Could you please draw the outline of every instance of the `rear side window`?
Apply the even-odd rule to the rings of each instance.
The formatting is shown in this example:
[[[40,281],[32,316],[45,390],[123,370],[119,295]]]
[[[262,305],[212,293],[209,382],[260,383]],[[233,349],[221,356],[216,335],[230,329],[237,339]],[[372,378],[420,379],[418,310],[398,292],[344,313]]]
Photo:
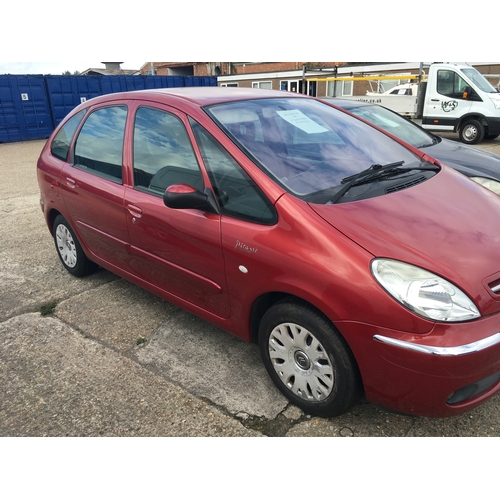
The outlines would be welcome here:
[[[137,111],[135,119],[134,132],[134,184],[136,188],[163,195],[167,187],[174,184],[189,184],[202,192],[204,188],[203,179],[189,137],[182,121],[173,114],[157,109],[146,107],[140,107]]]
[[[95,110],[86,120],[77,138],[75,148],[74,167],[88,170],[100,176],[116,182],[122,182],[122,162],[125,124],[127,115],[127,106],[112,106]]]
[[[68,120],[68,121],[60,130],[55,137],[51,146],[51,154],[60,160],[67,161],[68,154],[73,137],[77,128],[87,110],[83,110]]]

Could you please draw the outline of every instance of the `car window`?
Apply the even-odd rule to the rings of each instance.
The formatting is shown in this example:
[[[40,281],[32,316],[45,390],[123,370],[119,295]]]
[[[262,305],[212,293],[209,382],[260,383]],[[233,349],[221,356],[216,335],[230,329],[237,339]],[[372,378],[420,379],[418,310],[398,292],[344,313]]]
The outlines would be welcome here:
[[[57,158],[66,161],[72,140],[76,130],[87,110],[82,110],[66,122],[56,135],[51,145],[51,154]]]
[[[127,106],[111,106],[99,109],[91,113],[83,125],[76,141],[74,163],[75,167],[87,170],[100,176],[116,182],[122,182],[122,162],[125,124],[127,115]]]
[[[167,187],[174,184],[188,184],[203,192],[204,186],[203,179],[189,137],[182,121],[174,115],[165,111],[148,107],[139,107],[135,116],[133,149],[134,169],[134,184],[136,188],[163,195]]]
[[[242,219],[265,224],[274,224],[276,220],[276,214],[274,208],[257,186],[241,167],[213,137],[213,136],[194,120],[190,120],[203,160],[223,214]]]
[[[434,137],[425,131],[401,116],[381,106],[375,105],[364,106],[348,108],[348,111],[383,129],[417,148],[431,145],[435,143]]]

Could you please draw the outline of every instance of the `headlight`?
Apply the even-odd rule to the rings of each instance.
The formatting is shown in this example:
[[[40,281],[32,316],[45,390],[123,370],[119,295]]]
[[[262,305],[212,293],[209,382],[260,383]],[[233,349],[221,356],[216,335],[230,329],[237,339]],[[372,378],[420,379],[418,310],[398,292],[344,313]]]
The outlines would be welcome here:
[[[480,313],[472,301],[458,288],[444,279],[423,269],[402,262],[386,259],[374,259],[371,264],[373,274],[382,287],[388,291],[392,296],[407,308],[419,315],[432,320],[447,322],[457,322],[470,320],[480,317]]]
[[[500,109],[500,96],[495,94],[489,96],[495,107],[495,108]]]
[[[480,177],[471,177],[470,179],[490,190],[496,194],[500,196],[500,182],[491,179]]]

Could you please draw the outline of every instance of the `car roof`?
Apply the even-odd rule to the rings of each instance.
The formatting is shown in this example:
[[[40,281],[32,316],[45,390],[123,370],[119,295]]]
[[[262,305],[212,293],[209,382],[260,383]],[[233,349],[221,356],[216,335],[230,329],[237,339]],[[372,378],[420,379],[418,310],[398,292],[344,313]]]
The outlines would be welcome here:
[[[111,99],[138,99],[142,98],[151,99],[152,97],[159,102],[167,100],[172,97],[191,102],[200,106],[224,102],[262,98],[272,98],[295,97],[309,98],[301,94],[289,92],[274,90],[234,87],[209,87],[189,87],[167,88],[150,89],[116,93],[97,97],[91,100],[93,103],[104,102]]]

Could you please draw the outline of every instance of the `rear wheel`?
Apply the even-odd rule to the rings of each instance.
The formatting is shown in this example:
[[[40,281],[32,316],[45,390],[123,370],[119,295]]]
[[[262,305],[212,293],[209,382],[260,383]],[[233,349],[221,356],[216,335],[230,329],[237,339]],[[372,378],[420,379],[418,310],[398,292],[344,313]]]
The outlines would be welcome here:
[[[461,128],[459,132],[460,140],[465,143],[470,144],[475,144],[483,140],[485,133],[485,129],[481,122],[477,120],[469,120],[464,123]]]
[[[68,222],[61,214],[54,219],[53,230],[54,241],[58,255],[62,263],[68,272],[77,277],[82,277],[92,273],[98,267],[86,257],[80,244]]]
[[[274,305],[263,316],[259,330],[259,344],[264,364],[271,378],[281,392],[294,404],[310,414],[325,417],[330,417],[342,414],[352,407],[359,399],[363,392],[361,379],[357,365],[353,355],[345,341],[330,321],[314,308],[300,301],[293,299],[287,299]]]

